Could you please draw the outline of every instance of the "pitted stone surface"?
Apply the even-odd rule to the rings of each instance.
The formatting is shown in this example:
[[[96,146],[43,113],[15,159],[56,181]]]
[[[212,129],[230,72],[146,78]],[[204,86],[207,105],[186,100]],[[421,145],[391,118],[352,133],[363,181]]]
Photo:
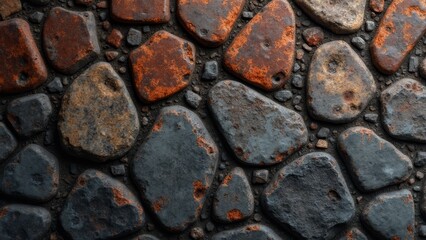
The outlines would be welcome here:
[[[344,236],[341,237],[335,240],[368,240],[368,239],[360,230],[356,228],[353,228],[346,232],[345,232]]]
[[[209,92],[209,106],[219,128],[238,159],[244,163],[257,166],[264,165],[273,165],[281,162],[304,145],[307,141],[307,130],[302,118],[299,114],[294,111],[281,106],[253,90],[238,82],[228,80],[217,83]]]
[[[58,128],[60,133],[62,145],[74,155],[81,156],[93,161],[102,162],[122,156],[131,148],[136,141],[139,131],[140,125],[136,109],[123,81],[108,63],[101,62],[92,66],[77,78],[76,78],[63,97],[61,109],[59,116]]]
[[[44,208],[27,205],[19,204],[10,204],[0,208],[0,239],[5,240],[40,240],[45,239],[50,227],[51,221],[51,216],[49,212]]]
[[[212,240],[246,240],[250,239],[263,240],[281,240],[281,238],[271,229],[265,226],[258,224],[251,224],[253,225],[249,225],[231,230],[224,231],[217,234],[212,237]]]
[[[326,153],[314,152],[306,155],[296,160],[280,170],[275,177],[262,194],[262,205],[265,211],[282,226],[288,229],[299,238],[306,239],[331,239],[341,230],[340,225],[349,221],[355,213],[355,206],[351,195],[336,160],[330,155]]]
[[[234,25],[238,18],[245,4],[246,0],[212,0],[208,1],[202,0],[178,0],[178,16],[183,26],[197,41],[206,46],[214,47],[223,44],[228,38]]]
[[[183,231],[199,217],[205,201],[207,194],[212,183],[218,159],[218,149],[201,120],[196,114],[185,108],[178,106],[173,106],[162,109],[150,133],[136,154],[131,171],[136,184],[141,193],[143,199],[154,215],[167,231],[178,232]]]
[[[379,195],[369,202],[362,213],[361,219],[370,232],[376,237],[380,239],[395,239],[414,240],[415,224],[415,217],[413,197],[410,191],[406,190],[402,190],[394,192],[386,193]]]
[[[96,170],[85,170],[78,178],[66,201],[60,216],[60,220],[63,228],[73,240],[110,239],[114,239],[123,237],[142,228],[145,221],[145,216],[144,211],[138,200],[128,188],[120,182]]]
[[[252,215],[254,210],[254,199],[252,191],[248,180],[245,174],[243,169],[237,167],[232,170],[224,179],[218,189],[215,195],[214,200],[213,207],[214,215],[216,219],[222,222],[236,222],[241,221],[246,219]]]
[[[48,201],[56,195],[59,187],[59,166],[58,161],[55,156],[40,146],[33,144],[29,144],[15,156],[11,160],[7,162],[2,171],[0,171],[0,192],[11,197],[30,201],[43,202]]]
[[[343,132],[338,139],[338,148],[350,174],[353,181],[361,191],[373,191],[391,185],[403,182],[408,179],[411,174],[413,167],[412,163],[409,157],[405,155],[389,142],[381,138],[371,130],[363,127],[353,127]]]
[[[424,107],[426,103],[426,89],[424,85],[416,80],[406,78],[400,80],[381,93],[382,118],[384,127],[390,135],[396,138],[408,141],[414,141],[426,143],[426,108]]]
[[[0,162],[8,157],[15,150],[18,145],[18,143],[16,139],[3,122],[0,122]]]
[[[364,63],[346,42],[342,41],[334,41],[322,45],[317,50],[312,58],[308,76],[307,92],[308,98],[308,110],[313,117],[319,120],[335,123],[345,123],[350,122],[357,118],[366,107],[376,91],[376,85],[372,75]]]
[[[283,86],[290,77],[292,72],[295,55],[295,47],[296,35],[295,18],[293,10],[287,0],[273,0],[267,5],[240,31],[224,54],[224,65],[230,72],[247,82],[268,91],[275,90]]]
[[[154,24],[165,23],[170,20],[170,0],[111,0],[111,13],[113,18],[118,21],[128,23],[141,23]]]

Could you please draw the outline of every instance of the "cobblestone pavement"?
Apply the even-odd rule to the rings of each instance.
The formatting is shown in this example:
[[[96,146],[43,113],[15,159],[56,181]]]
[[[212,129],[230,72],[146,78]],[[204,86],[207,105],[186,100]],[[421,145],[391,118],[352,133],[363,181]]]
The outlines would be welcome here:
[[[163,240],[187,239],[240,240],[335,239],[339,240],[370,239],[408,240],[426,238],[426,89],[426,0],[71,0],[0,0],[0,240],[82,240],[86,239]]]

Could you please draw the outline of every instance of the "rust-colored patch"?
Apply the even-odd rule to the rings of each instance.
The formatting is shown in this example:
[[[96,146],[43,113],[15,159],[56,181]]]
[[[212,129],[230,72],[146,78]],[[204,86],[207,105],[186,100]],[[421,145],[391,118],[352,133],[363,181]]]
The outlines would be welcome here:
[[[379,13],[383,12],[384,8],[384,0],[370,0],[370,9],[375,12],[378,13]]]
[[[4,217],[7,213],[9,211],[4,207],[0,209],[0,218]]]
[[[113,197],[116,204],[120,206],[126,205],[130,205],[131,203],[131,201],[123,196],[122,191],[118,189],[114,188],[112,188]]]
[[[153,209],[155,212],[156,213],[160,212],[166,204],[167,202],[165,198],[163,197],[161,197],[155,201],[152,206],[153,206]]]
[[[156,121],[152,129],[153,132],[158,132],[162,129],[163,125],[163,120],[161,119],[157,121]]]
[[[114,28],[108,36],[106,40],[107,43],[112,46],[116,48],[119,48],[121,45],[123,37],[122,33],[118,30]]]
[[[240,210],[236,209],[234,209],[227,212],[227,219],[230,221],[238,221],[242,219],[243,219],[243,215]]]
[[[232,180],[233,176],[230,174],[228,175],[224,178],[223,183],[224,185],[228,185],[231,180]]]
[[[246,230],[251,231],[259,231],[260,230],[260,226],[258,225],[249,225],[251,226],[247,226],[246,229]]]
[[[215,150],[214,146],[209,143],[206,139],[200,136],[198,137],[197,138],[197,145],[202,148],[205,149],[208,154],[212,154],[216,151]]]
[[[147,23],[154,24],[165,23],[170,20],[170,0],[111,0],[111,12],[112,16],[116,21],[132,23]]]
[[[194,182],[193,183],[193,198],[197,201],[201,201],[204,197],[206,193],[207,189],[207,186],[203,185],[204,184],[200,181],[198,180]]]
[[[391,240],[401,240],[401,238],[397,236],[393,236],[392,238],[391,236]]]

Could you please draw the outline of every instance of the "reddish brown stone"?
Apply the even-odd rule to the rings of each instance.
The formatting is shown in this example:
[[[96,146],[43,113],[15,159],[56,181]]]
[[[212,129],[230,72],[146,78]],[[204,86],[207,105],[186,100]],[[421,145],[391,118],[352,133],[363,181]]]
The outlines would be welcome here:
[[[384,0],[370,0],[370,9],[375,12],[378,13],[379,13],[383,12],[384,8]]]
[[[118,30],[117,29],[113,29],[109,35],[106,40],[108,44],[116,48],[119,48],[121,45],[123,37],[122,33]]]
[[[0,19],[4,19],[9,16],[17,12],[21,11],[22,8],[20,0],[0,0]]]
[[[371,54],[374,65],[382,72],[386,74],[393,74],[399,69],[405,59],[426,31],[426,2],[423,0],[394,0],[388,8],[381,22],[376,35],[373,40],[371,46]]]
[[[45,64],[40,54],[31,32],[29,24],[24,20],[15,18],[7,21],[0,22],[0,93],[11,93],[20,92],[32,89],[42,84],[46,80],[48,75]]]
[[[93,0],[75,0],[75,3],[78,5],[90,6],[93,2]]]
[[[227,40],[232,29],[242,10],[246,0],[214,0],[210,1],[200,0],[178,0],[178,16],[185,29],[192,34],[197,41],[206,46],[214,47],[222,44]]]
[[[111,5],[112,16],[115,20],[123,22],[136,23],[150,23],[155,24],[168,22],[170,19],[170,0],[112,0]]]
[[[137,93],[141,100],[148,102],[154,102],[168,97],[180,91],[189,85],[191,76],[193,72],[195,64],[195,48],[193,44],[172,34],[165,31],[159,31],[152,36],[147,42],[135,50],[130,53],[130,61],[133,72],[133,78]]]
[[[303,37],[308,45],[311,46],[316,46],[320,44],[323,40],[324,38],[324,34],[321,28],[317,27],[311,27],[313,28],[309,28],[303,31]]]
[[[234,40],[226,52],[224,58],[225,67],[234,74],[244,80],[265,90],[271,91],[279,88],[284,85],[289,78],[293,67],[295,52],[295,36],[296,32],[295,25],[295,18],[293,10],[287,0],[273,0],[258,14],[250,21]]]
[[[70,11],[60,7],[55,7],[50,12],[45,23],[43,33],[44,48],[48,58],[56,70],[68,74],[74,73],[87,64],[96,59],[96,58],[100,52],[96,31],[96,24],[94,16],[92,12],[80,12]]]

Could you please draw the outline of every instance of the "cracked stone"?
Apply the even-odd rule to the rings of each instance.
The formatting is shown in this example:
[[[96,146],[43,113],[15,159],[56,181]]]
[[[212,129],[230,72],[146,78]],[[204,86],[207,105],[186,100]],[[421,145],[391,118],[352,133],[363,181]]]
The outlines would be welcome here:
[[[173,232],[181,232],[191,225],[200,216],[206,197],[213,180],[219,155],[217,147],[201,120],[195,113],[183,107],[173,106],[162,109],[149,134],[136,153],[131,170],[136,185],[140,191],[143,200],[159,222],[167,230]],[[176,178],[176,173],[179,173],[179,178]]]
[[[307,143],[307,129],[301,116],[294,111],[281,106],[268,98],[238,82],[228,80],[217,83],[209,92],[209,106],[215,120],[226,140],[238,159],[242,162],[247,164],[256,166],[269,165],[280,163]]]
[[[212,238],[212,240],[245,240],[249,239],[264,240],[282,240],[273,230],[263,225],[257,224],[251,224],[253,225],[249,225],[242,227],[217,233]]]
[[[10,156],[13,151],[17,148],[18,144],[17,140],[3,122],[0,122],[0,162]]]
[[[308,104],[308,108],[309,112],[315,119],[333,123],[347,123],[356,119],[366,107],[375,94],[376,86],[373,76],[365,64],[349,45],[345,42],[341,41],[333,41],[320,46],[314,54],[310,67],[307,86]]]
[[[110,64],[104,62],[100,62],[92,66],[73,81],[62,99],[62,104],[59,116],[58,127],[60,134],[62,145],[72,154],[83,157],[96,162],[102,162],[123,156],[135,143],[140,129],[140,125],[136,108],[122,79],[119,77]]]
[[[360,231],[360,230],[356,228],[353,228],[346,232],[345,232],[344,236],[335,240],[368,240],[368,239],[365,235],[365,234]]]
[[[171,19],[170,10],[170,0],[111,0],[111,14],[114,20],[121,22],[130,23],[138,23],[155,24],[166,23]]]
[[[323,30],[319,27],[310,27],[312,28],[308,28],[303,31],[302,35],[304,39],[308,45],[313,47],[318,45],[321,44],[324,39],[324,35]]]
[[[0,19],[4,20],[9,16],[22,10],[21,0],[0,0]],[[6,34],[1,34],[4,35],[8,35]]]
[[[128,235],[141,229],[145,221],[145,215],[143,209],[135,195],[122,183],[96,170],[87,170],[78,177],[78,178],[66,201],[60,216],[60,221],[64,230],[71,238],[76,240],[103,239],[109,239],[123,237]]]
[[[300,238],[305,239],[331,239],[341,230],[339,226],[351,220],[355,213],[355,206],[351,195],[336,160],[330,154],[319,152],[314,152],[301,157],[286,166],[279,171],[262,195],[262,206],[268,216]]]

